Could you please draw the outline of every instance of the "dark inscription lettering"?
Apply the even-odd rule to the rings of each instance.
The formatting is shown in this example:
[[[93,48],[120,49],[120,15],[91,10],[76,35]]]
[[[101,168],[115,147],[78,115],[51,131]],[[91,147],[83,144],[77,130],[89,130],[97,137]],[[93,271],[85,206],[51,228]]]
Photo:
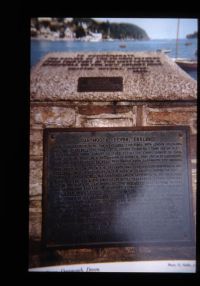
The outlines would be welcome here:
[[[106,92],[123,91],[123,81],[122,77],[80,77],[78,80],[78,92],[95,92],[93,91]]]
[[[73,71],[82,70],[92,70],[96,69],[103,70],[126,70],[140,73],[144,73],[148,71],[148,67],[151,66],[161,65],[160,57],[136,57],[133,55],[98,55],[92,54],[94,55],[79,55],[72,57],[52,57],[48,58],[43,62],[42,66],[63,66],[68,67],[68,70],[75,70]]]
[[[190,205],[187,133],[187,129],[183,129],[161,130],[129,131],[60,131],[46,130],[45,142],[45,197],[44,224],[43,234],[46,245],[50,247],[61,246],[98,245],[124,243],[142,244],[149,243],[171,245],[169,244],[187,245],[193,241],[193,230]]]

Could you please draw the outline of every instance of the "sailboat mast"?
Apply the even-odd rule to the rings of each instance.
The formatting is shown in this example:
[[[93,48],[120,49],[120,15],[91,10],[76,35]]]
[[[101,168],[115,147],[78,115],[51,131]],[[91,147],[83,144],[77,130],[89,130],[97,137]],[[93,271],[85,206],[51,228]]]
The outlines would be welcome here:
[[[178,41],[179,33],[180,19],[178,19],[177,25],[177,29],[176,42],[176,60],[178,56]]]

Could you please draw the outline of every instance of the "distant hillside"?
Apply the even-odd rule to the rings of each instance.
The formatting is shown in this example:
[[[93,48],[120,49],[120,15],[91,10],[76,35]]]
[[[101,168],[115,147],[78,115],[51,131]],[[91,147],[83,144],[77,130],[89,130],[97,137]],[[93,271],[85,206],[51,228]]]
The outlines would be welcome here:
[[[145,40],[149,39],[148,35],[147,34],[144,30],[137,26],[132,24],[120,23],[121,24],[113,23],[110,26],[110,36],[113,38],[130,38],[137,39],[141,40],[141,39]]]
[[[109,21],[105,22],[99,22],[89,18],[74,18],[72,22],[77,26],[78,25],[79,26],[85,24],[87,27],[87,31],[102,33],[104,39],[109,37],[115,39],[128,39],[126,38],[144,40],[150,39],[149,38],[146,32],[141,28],[133,24],[125,23],[110,23]]]
[[[42,18],[31,18],[31,37],[42,37],[47,38],[51,37],[76,39],[74,38],[83,38],[90,35],[92,33],[101,33],[103,39],[110,39],[108,38],[117,39],[127,39],[148,40],[149,38],[147,34],[144,30],[137,26],[133,24],[125,23],[110,23],[109,21],[103,22],[97,21],[93,19],[89,18]]]
[[[197,31],[193,32],[195,33],[189,34],[185,37],[189,39],[197,38]]]

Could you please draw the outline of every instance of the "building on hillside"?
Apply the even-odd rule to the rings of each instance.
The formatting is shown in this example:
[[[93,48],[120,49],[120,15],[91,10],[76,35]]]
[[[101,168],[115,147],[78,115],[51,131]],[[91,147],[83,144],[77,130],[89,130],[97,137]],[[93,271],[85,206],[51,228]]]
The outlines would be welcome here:
[[[68,27],[67,27],[64,32],[65,37],[69,39],[74,39],[75,37],[75,33],[73,33],[71,29]]]

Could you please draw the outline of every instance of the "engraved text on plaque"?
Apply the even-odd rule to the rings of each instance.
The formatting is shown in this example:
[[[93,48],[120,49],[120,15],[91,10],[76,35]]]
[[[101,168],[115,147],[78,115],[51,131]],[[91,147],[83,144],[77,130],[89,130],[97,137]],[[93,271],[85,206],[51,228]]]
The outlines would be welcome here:
[[[131,244],[170,244],[187,245],[193,242],[193,233],[190,191],[190,179],[188,138],[189,134],[187,127],[150,127],[138,129],[131,128],[95,129],[46,129],[44,144],[45,161],[44,166],[44,202],[43,237],[45,245],[50,247],[61,246],[73,246]]]

